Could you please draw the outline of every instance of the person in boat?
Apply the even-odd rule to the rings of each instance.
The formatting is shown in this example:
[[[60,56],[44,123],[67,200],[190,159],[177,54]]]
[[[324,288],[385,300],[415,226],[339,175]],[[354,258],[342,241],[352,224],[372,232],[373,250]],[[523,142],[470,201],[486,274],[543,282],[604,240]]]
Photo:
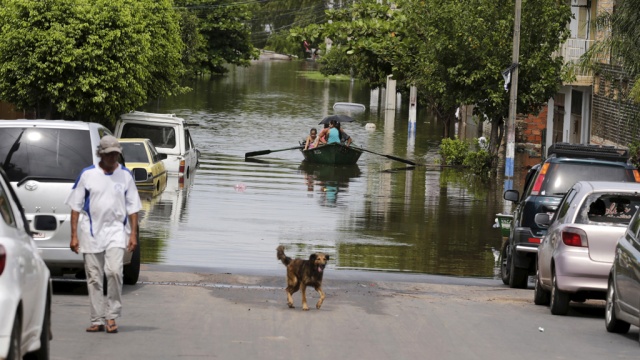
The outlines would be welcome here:
[[[351,144],[352,140],[350,136],[341,128],[341,123],[339,122],[336,123],[336,128],[338,129],[340,136],[340,142],[344,145],[348,147]]]
[[[310,133],[307,138],[305,142],[304,150],[312,149],[315,147],[316,143],[317,133],[317,129],[315,128],[311,128]]]

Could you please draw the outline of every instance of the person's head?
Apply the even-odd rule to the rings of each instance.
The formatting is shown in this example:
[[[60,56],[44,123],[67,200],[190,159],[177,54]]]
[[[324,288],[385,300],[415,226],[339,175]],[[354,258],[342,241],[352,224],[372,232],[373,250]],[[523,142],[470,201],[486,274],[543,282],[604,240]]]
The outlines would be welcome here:
[[[118,158],[122,153],[122,148],[115,136],[107,135],[101,138],[100,143],[97,150],[97,155],[100,156],[103,161],[110,163],[117,162]]]
[[[337,120],[332,120],[334,119],[330,120],[329,125],[330,129],[331,128],[335,127],[337,122],[335,121]]]
[[[317,135],[317,129],[315,128],[311,128],[310,132],[310,136],[313,138],[315,138]]]
[[[336,123],[334,127],[339,130],[340,130],[341,126],[340,122],[336,121]]]

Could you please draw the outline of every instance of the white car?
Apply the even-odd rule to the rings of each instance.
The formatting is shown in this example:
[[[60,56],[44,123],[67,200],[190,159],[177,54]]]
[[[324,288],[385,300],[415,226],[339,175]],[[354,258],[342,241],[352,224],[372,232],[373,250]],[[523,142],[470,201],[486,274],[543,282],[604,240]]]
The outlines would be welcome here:
[[[17,197],[13,191],[5,173],[0,168],[0,359],[21,360],[24,356],[37,359],[49,359],[49,342],[51,338],[51,301],[52,291],[50,274],[28,229],[27,221]]]
[[[162,114],[134,111],[122,115],[115,128],[115,136],[119,138],[147,138],[151,140],[157,150],[161,154],[166,154],[167,158],[163,160],[166,169],[169,175],[181,176],[189,179],[194,173],[198,165],[199,157],[199,151],[194,144],[185,120],[173,114]]]

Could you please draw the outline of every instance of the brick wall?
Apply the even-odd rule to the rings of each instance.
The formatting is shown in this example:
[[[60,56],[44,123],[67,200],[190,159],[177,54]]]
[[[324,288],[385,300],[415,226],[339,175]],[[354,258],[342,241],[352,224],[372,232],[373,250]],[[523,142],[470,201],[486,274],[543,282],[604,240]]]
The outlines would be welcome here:
[[[640,131],[640,106],[634,104],[630,101],[626,100],[628,92],[634,83],[619,66],[603,65],[594,78],[591,137],[590,142],[597,144],[614,144],[626,146],[631,142],[639,139]]]
[[[543,131],[546,127],[547,117],[547,108],[545,105],[538,114],[534,115],[533,114],[527,115],[518,115],[516,119],[516,146],[519,152],[525,151],[529,154],[539,156],[543,139]]]

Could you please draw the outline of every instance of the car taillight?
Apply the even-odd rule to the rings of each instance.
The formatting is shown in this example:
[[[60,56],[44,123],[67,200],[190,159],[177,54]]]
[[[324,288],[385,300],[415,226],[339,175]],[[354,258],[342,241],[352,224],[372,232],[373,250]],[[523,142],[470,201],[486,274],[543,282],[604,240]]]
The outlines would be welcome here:
[[[588,243],[586,233],[577,229],[568,230],[562,231],[562,239],[564,244],[568,246],[584,247],[588,247]]]
[[[532,237],[530,238],[528,238],[528,242],[531,243],[536,243],[540,244],[542,239],[543,238]]]
[[[183,174],[185,170],[185,160],[181,160],[179,166],[179,173]]]
[[[640,174],[638,170],[633,170],[633,174],[634,176],[635,182],[640,182]]]
[[[546,173],[550,164],[551,163],[544,163],[539,173],[534,184],[531,194],[534,195],[539,195],[540,190],[542,186],[542,184],[545,178]]]
[[[4,247],[5,246],[0,245],[0,274],[1,276],[3,272],[5,267],[6,261],[6,251]]]

